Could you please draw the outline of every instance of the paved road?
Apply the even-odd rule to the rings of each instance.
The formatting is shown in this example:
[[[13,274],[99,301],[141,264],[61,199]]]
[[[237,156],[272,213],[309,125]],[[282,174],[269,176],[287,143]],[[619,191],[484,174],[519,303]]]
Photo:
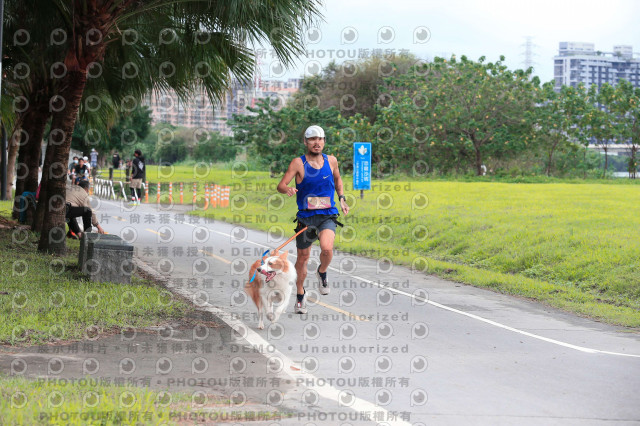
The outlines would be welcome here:
[[[221,315],[235,331],[235,340],[227,342],[240,352],[260,350],[273,362],[273,370],[290,375],[297,385],[288,389],[279,404],[297,411],[290,424],[303,424],[307,421],[323,424],[358,423],[364,418],[391,424],[570,424],[640,424],[640,335],[564,313],[534,303],[447,281],[392,264],[336,252],[329,275],[332,290],[329,296],[319,296],[313,274],[309,274],[307,288],[313,302],[307,315],[292,315],[292,305],[277,324],[257,330],[256,309],[241,289],[248,276],[248,267],[268,247],[276,247],[293,233],[291,229],[260,232],[221,222],[181,215],[186,208],[159,209],[153,206],[124,207],[114,202],[101,202],[100,211],[109,221],[105,228],[136,245],[138,258],[169,278],[176,291],[191,295],[202,307]],[[311,259],[317,259],[318,249],[316,244]],[[317,264],[311,261],[309,271],[314,271]],[[294,242],[287,247],[295,255]]]

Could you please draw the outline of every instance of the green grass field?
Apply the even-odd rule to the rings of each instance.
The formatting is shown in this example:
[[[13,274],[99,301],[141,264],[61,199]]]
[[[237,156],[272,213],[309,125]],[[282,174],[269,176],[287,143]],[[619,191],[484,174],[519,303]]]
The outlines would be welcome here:
[[[83,277],[77,267],[78,241],[68,240],[69,255],[59,259],[36,251],[38,238],[30,232],[0,229],[0,288],[2,292],[0,296],[0,343],[15,345],[36,344],[61,340],[80,339],[106,331],[116,331],[124,327],[142,327],[158,324],[168,319],[184,317],[192,308],[166,291],[147,281],[134,276],[131,285],[92,282]],[[0,203],[0,216],[9,217],[10,201]]]
[[[383,255],[398,263],[457,281],[538,300],[556,307],[611,323],[640,328],[640,217],[637,213],[640,188],[635,182],[628,184],[582,183],[578,181],[546,183],[456,182],[438,181],[374,181],[374,190],[366,191],[362,201],[358,191],[346,190],[352,213],[341,219],[346,226],[338,231],[335,248],[376,258]],[[277,194],[275,189],[279,179],[270,179],[267,173],[252,172],[244,175],[227,171],[218,171],[210,176],[216,182],[232,185],[230,208],[193,212],[263,230],[280,225],[288,235],[294,234],[292,221],[296,212],[295,199]],[[351,177],[345,176],[345,188],[351,187]]]
[[[197,419],[200,414],[206,419],[217,412],[216,408],[230,405],[211,395],[198,395],[194,397],[189,392],[171,392],[152,390],[148,388],[113,384],[102,384],[100,379],[90,377],[73,382],[28,380],[20,377],[9,378],[0,376],[0,424],[13,425],[33,425],[40,424],[63,425],[122,425],[163,424],[170,425],[185,424],[179,417],[186,418],[190,415]]]
[[[161,166],[151,165],[147,167],[146,176],[146,180],[152,183],[162,182],[165,183],[171,182],[175,183],[212,182],[223,184],[230,184],[234,179],[247,177],[250,178],[259,178],[265,174],[264,172],[250,171],[244,163],[238,162],[235,166],[219,165],[210,165],[203,163],[197,163],[191,166],[182,165],[172,166]],[[126,176],[124,170],[114,170],[114,181],[124,181]],[[108,178],[108,169],[102,169],[102,177]]]

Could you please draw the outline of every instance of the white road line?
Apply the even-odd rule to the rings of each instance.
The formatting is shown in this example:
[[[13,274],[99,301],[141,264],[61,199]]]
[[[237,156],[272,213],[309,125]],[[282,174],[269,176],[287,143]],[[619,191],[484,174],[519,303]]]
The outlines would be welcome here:
[[[415,300],[426,303],[439,308],[483,322],[490,325],[510,331],[529,337],[549,343],[586,353],[595,354],[600,354],[629,357],[636,358],[640,358],[639,354],[629,354],[599,350],[571,344],[532,333],[522,330],[473,314],[466,312],[429,300],[425,300],[422,298],[407,292],[391,287],[382,285],[376,282],[344,272],[330,266],[329,269],[373,285],[377,287],[386,289],[392,292],[409,297]],[[212,232],[232,238],[230,234],[214,230],[206,227]],[[256,245],[260,247],[270,248],[267,246],[247,240],[241,241]],[[183,222],[175,222],[195,227],[196,225]],[[256,334],[257,338],[261,336]]]
[[[398,294],[400,294],[445,310],[471,318],[494,326],[543,341],[572,349],[587,353],[598,354],[602,354],[640,358],[640,355],[620,353],[600,350],[579,346],[542,336],[512,327],[504,324],[447,306],[430,300],[426,300],[410,293],[387,286],[381,285],[379,283],[354,275],[346,274],[354,278]],[[330,268],[338,272],[338,269]]]
[[[343,274],[381,288],[383,288],[395,293],[406,296],[418,301],[427,303],[433,306],[489,324],[494,326],[536,339],[586,353],[597,354],[601,354],[630,357],[635,358],[640,358],[640,355],[634,354],[628,354],[601,350],[584,347],[549,338],[522,330],[473,314],[456,309],[430,300],[426,300],[413,294],[391,287],[379,284],[379,283],[354,275],[341,271],[333,267],[328,268],[334,271]],[[210,230],[226,236],[231,237],[231,235],[216,231]],[[265,247],[267,247],[247,240],[247,242]]]
[[[223,321],[235,332],[241,332],[243,339],[259,352],[264,354],[264,348],[269,348],[270,357],[276,356],[282,361],[283,365],[282,371],[295,382],[302,379],[305,387],[314,390],[321,396],[337,403],[342,407],[340,399],[343,391],[337,389],[309,373],[302,371],[290,358],[285,355],[241,321],[234,318],[230,313],[215,307],[205,302],[200,307],[212,313]],[[351,409],[357,412],[383,412],[385,418],[389,418],[387,410],[366,400],[353,396],[353,401],[346,409]],[[194,295],[181,287],[175,286],[168,280],[164,283],[170,290],[192,300]],[[141,261],[137,261],[138,267],[156,276],[161,275],[152,268]],[[411,426],[410,423],[400,420],[388,420],[384,424],[403,426]]]

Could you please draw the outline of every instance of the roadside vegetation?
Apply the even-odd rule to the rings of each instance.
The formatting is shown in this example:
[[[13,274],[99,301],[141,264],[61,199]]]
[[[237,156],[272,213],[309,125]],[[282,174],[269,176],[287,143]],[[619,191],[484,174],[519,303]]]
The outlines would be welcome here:
[[[212,395],[198,394],[194,397],[193,393],[160,391],[142,387],[124,385],[106,384],[97,379],[89,378],[68,383],[61,380],[30,380],[20,377],[9,378],[0,376],[0,416],[3,424],[32,425],[39,424],[62,425],[125,425],[158,424],[170,425],[185,424],[185,419],[201,419],[215,418],[219,413],[218,409],[229,406],[229,402]]]
[[[79,241],[69,240],[67,256],[55,257],[37,251],[37,235],[25,229],[13,229],[6,227],[0,227],[0,311],[0,344],[17,345],[29,345],[96,337],[103,333],[119,332],[125,327],[144,327],[159,324],[167,320],[185,317],[193,308],[166,290],[158,287],[150,281],[133,275],[131,285],[91,282],[80,273],[77,265]],[[7,221],[11,211],[11,202],[2,201],[0,205],[0,219],[5,226],[12,226],[16,223]]]

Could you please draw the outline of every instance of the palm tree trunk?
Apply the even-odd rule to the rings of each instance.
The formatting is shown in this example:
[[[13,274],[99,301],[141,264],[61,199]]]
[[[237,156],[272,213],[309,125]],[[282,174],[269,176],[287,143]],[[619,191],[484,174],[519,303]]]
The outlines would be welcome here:
[[[36,232],[42,232],[46,210],[47,190],[49,176],[50,164],[52,163],[53,149],[51,142],[51,137],[50,135],[45,154],[45,158],[43,164],[39,195],[35,216],[33,221],[32,230]]]
[[[24,162],[26,154],[26,146],[28,142],[26,139],[27,132],[26,128],[23,128],[19,138],[17,159],[18,163],[16,173],[16,182],[14,203],[12,213],[12,219],[19,219],[19,196],[23,194],[26,171]]]
[[[15,170],[17,155],[19,149],[20,135],[21,125],[19,121],[17,121],[14,127],[13,131],[9,140],[8,152],[7,169],[7,188],[5,196],[5,199],[12,199],[13,181],[15,178]]]
[[[48,108],[48,100],[44,100],[44,104],[36,104],[27,110],[21,119],[22,123],[18,153],[18,164],[16,176],[16,186],[13,215],[15,219],[18,217],[19,203],[19,197],[24,191],[35,192],[38,186],[38,171],[42,140],[46,124],[50,116]]]
[[[82,97],[87,80],[86,70],[76,69],[68,71],[63,83],[60,95],[66,102],[64,108],[53,115],[50,138],[43,168],[43,183],[40,194],[38,208],[44,212],[41,234],[38,250],[59,255],[64,254],[66,250],[65,229],[65,207],[67,171],[67,164],[73,131]]]

